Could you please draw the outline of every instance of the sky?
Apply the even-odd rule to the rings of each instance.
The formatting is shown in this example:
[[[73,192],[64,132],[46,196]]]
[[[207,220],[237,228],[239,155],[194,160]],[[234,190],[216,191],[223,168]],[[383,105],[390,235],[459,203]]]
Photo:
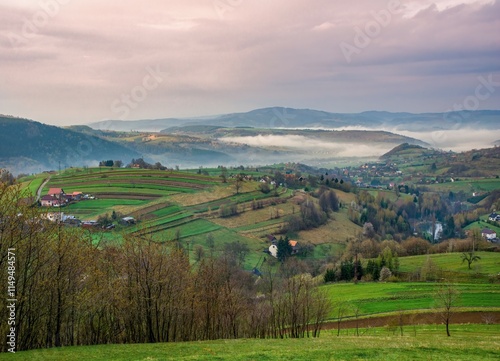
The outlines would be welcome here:
[[[500,4],[498,0],[355,0],[150,0],[146,2],[127,0],[2,0],[0,4],[0,114],[20,116],[55,125],[83,124],[108,119],[123,120],[203,116],[245,111],[272,106],[314,109],[344,113],[378,110],[415,112],[443,112],[455,109],[500,109]]]

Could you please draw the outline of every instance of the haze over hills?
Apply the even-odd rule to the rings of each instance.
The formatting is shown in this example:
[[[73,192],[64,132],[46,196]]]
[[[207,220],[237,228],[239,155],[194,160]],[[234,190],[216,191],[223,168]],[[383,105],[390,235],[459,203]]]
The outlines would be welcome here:
[[[457,112],[413,114],[409,113],[394,113],[382,111],[371,111],[350,114],[329,112],[307,109],[299,109],[279,107],[272,107],[253,110],[248,112],[197,118],[171,118],[128,121],[120,120],[108,120],[89,124],[93,129],[124,131],[158,131],[172,127],[191,125],[207,125],[229,127],[235,127],[248,126],[258,128],[324,128],[331,129],[361,127],[369,129],[389,129],[413,131],[452,130],[468,127],[486,129],[500,129],[500,110],[462,111]]]
[[[285,162],[300,162],[321,167],[336,164],[341,159],[354,158],[376,158],[398,145],[405,143],[426,147],[461,150],[491,147],[498,138],[500,111],[488,111],[414,114],[370,111],[356,114],[339,114],[314,110],[274,107],[254,110],[249,112],[188,119],[174,118],[150,120],[96,122],[88,126],[78,125],[60,128],[28,120],[5,116],[0,117],[1,141],[0,166],[20,172],[31,172],[62,167],[92,165],[103,159],[120,159],[126,164],[133,158],[142,157],[151,162],[160,162],[164,165],[186,167],[251,164],[256,165]]]
[[[370,130],[387,131],[423,141],[432,147],[446,150],[459,151],[492,146],[498,139],[498,132],[500,128],[500,110],[459,111],[439,113],[427,113],[415,114],[403,112],[395,113],[383,111],[371,111],[350,114],[336,113],[307,109],[299,109],[279,107],[272,107],[254,110],[247,112],[195,118],[171,118],[127,121],[115,120],[93,123],[88,126],[95,129],[125,131],[150,131],[177,132],[179,127],[207,126],[218,127],[251,127],[261,129],[315,129],[338,130]]]

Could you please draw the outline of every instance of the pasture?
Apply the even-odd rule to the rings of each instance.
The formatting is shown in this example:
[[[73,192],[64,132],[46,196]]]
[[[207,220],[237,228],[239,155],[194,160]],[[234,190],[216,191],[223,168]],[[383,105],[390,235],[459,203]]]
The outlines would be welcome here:
[[[288,339],[247,339],[173,343],[110,345],[59,348],[18,352],[14,354],[6,353],[0,354],[0,360],[18,361],[22,360],[39,361],[91,360],[96,361],[127,361],[150,360],[158,361],[175,360],[226,360],[230,361],[263,360],[303,361],[318,360],[374,360],[378,361],[437,360],[454,360],[481,361],[498,360],[500,356],[500,325],[451,325],[452,336],[447,338],[441,325],[431,325],[429,326],[416,326],[402,336],[396,335],[393,330],[386,328],[372,328],[368,335],[359,336],[349,335],[336,336],[336,331],[322,331],[320,338]]]
[[[440,183],[428,185],[429,189],[439,192],[448,192],[450,191],[457,192],[461,191],[472,194],[472,192],[489,192],[500,188],[500,179],[496,178],[460,178],[459,181],[452,182]]]
[[[401,257],[399,258],[400,264],[400,272],[404,272],[411,273],[421,268],[427,261],[429,259],[439,268],[447,272],[463,274],[464,275],[470,275],[471,280],[481,274],[485,276],[490,275],[496,275],[500,270],[500,254],[496,252],[476,252],[475,254],[482,258],[478,261],[471,264],[472,269],[470,271],[468,268],[467,262],[462,262],[462,253],[456,253],[434,254],[417,256]]]
[[[434,294],[440,284],[423,282],[419,283],[370,283],[354,283],[327,284],[322,287],[335,306],[345,305],[344,318],[352,318],[355,314],[353,306],[359,309],[359,317],[373,317],[381,314],[394,313],[401,311],[432,311],[435,305]],[[481,310],[500,311],[500,288],[495,284],[460,284],[453,284],[460,294],[456,307],[463,311],[468,310]],[[336,320],[338,316],[338,310],[334,310],[330,315],[330,319]]]

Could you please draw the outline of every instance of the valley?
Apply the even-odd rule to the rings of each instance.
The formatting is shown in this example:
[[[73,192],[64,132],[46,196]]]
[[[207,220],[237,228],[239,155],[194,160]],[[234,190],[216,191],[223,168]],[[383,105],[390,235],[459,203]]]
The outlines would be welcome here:
[[[79,324],[79,343],[87,344],[82,335],[97,337],[96,343],[162,342],[181,341],[189,348],[193,340],[217,348],[215,339],[239,338],[249,343],[253,337],[302,339],[302,347],[308,347],[320,335],[326,341],[338,336],[339,346],[347,356],[353,353],[353,334],[372,343],[375,350],[385,339],[398,335],[407,344],[432,345],[436,334],[452,333],[458,339],[463,332],[489,333],[498,324],[500,297],[498,289],[500,210],[500,151],[498,147],[452,152],[434,148],[419,140],[384,131],[300,129],[273,129],[204,125],[174,126],[158,132],[96,130],[82,125],[58,131],[63,138],[70,131],[72,143],[95,142],[90,152],[103,155],[101,160],[71,163],[16,177],[4,169],[1,197],[4,225],[16,236],[10,246],[21,249],[21,262],[38,262],[48,276],[63,271],[70,283],[52,283],[52,293],[25,295],[36,305],[29,312],[53,314],[54,292],[63,292],[64,317],[59,324],[70,336],[70,313],[83,316],[88,310],[103,323],[103,333],[95,334],[94,325]],[[445,330],[440,297],[446,289],[453,298],[453,312],[447,314]],[[41,290],[46,287],[34,277],[20,283]],[[165,286],[173,287],[183,300],[174,301]],[[167,334],[152,320],[171,322]],[[147,300],[152,299],[156,308],[168,307],[168,314],[152,310]],[[108,316],[129,327],[112,332],[114,322]],[[33,350],[20,353],[37,357],[49,351]],[[37,348],[24,338],[21,349]],[[243,345],[236,350],[240,356],[249,354]],[[71,352],[86,354],[86,347],[76,347]],[[110,348],[97,346],[105,355],[110,355]],[[80,306],[69,299],[78,296],[83,302]],[[32,326],[21,322],[22,334]],[[59,262],[43,263],[43,258],[55,260],[57,255]],[[327,355],[329,351],[321,347],[317,355]],[[23,126],[45,127],[22,121]],[[41,253],[29,251],[35,243]],[[447,343],[438,344],[449,354]],[[105,359],[121,359],[118,353]],[[64,335],[61,345],[71,343]],[[141,296],[131,299],[130,290]],[[19,229],[13,219],[25,225]],[[209,314],[203,307],[211,303]],[[408,346],[400,352],[408,356]],[[141,282],[128,284],[134,277]],[[291,304],[294,295],[300,300]],[[133,318],[139,313],[143,321]]]

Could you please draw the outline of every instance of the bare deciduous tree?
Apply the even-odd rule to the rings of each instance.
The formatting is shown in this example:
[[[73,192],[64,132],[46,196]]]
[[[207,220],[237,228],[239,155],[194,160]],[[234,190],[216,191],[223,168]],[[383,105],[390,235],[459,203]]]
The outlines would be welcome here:
[[[440,285],[436,291],[434,295],[435,302],[435,306],[441,319],[445,323],[447,336],[450,336],[449,325],[453,312],[453,308],[456,307],[456,304],[459,298],[459,291],[453,285],[448,283],[449,284]]]

